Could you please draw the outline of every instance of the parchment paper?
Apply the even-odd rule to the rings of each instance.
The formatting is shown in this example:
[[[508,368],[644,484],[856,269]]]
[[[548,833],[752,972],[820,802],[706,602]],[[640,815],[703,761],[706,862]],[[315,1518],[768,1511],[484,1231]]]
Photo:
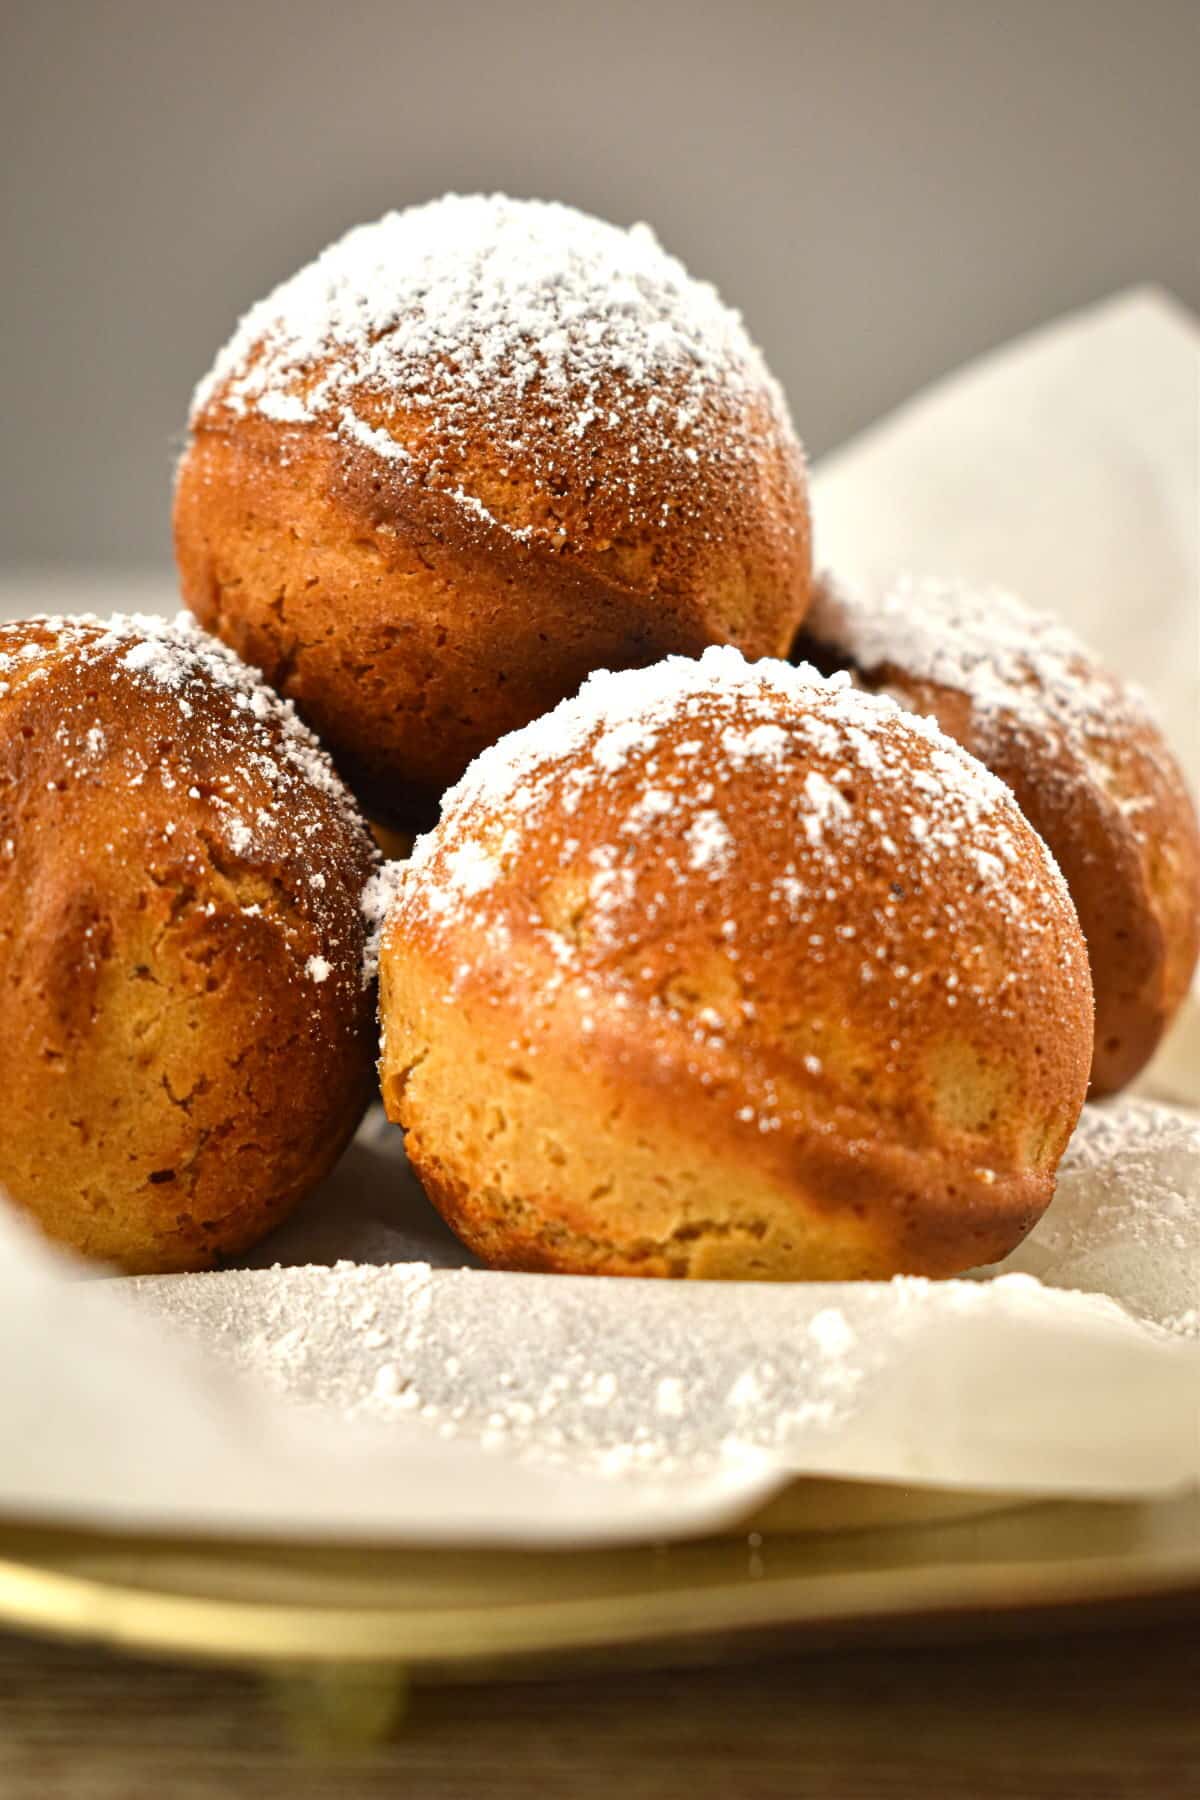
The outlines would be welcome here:
[[[407,1173],[398,1134],[374,1111],[334,1177],[243,1269],[199,1276],[103,1281],[46,1249],[16,1217],[0,1209],[0,1516],[107,1526],[339,1539],[565,1545],[698,1533],[735,1521],[797,1474],[850,1475],[1044,1495],[1146,1496],[1200,1481],[1200,1116],[1126,1099],[1086,1114],[1050,1213],[1005,1269],[962,1282],[752,1287],[513,1276],[474,1269]],[[902,568],[1000,581],[1061,614],[1152,694],[1195,780],[1200,693],[1197,417],[1200,329],[1168,298],[1139,290],[1054,326],[941,384],[831,459],[815,480],[818,558],[853,579],[878,583]],[[1195,1007],[1149,1078],[1149,1091],[1200,1104]],[[119,592],[6,581],[3,611],[130,605]]]

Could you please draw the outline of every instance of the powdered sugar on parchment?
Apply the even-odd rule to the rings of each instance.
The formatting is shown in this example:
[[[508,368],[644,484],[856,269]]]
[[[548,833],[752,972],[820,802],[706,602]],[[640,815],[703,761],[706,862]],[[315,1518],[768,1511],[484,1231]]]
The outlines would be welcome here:
[[[1001,1404],[1013,1410],[1011,1455],[1020,1455],[1020,1408],[1043,1415],[1030,1429],[1033,1447],[1059,1442],[1051,1417],[1063,1406],[1063,1384],[1078,1384],[1080,1347],[1105,1363],[1103,1345],[1137,1346],[1151,1375],[1157,1353],[1186,1357],[1189,1348],[1133,1321],[1101,1293],[1051,1293],[1025,1273],[986,1280],[934,1282],[915,1277],[833,1286],[603,1281],[430,1268],[421,1262],[376,1267],[346,1262],[327,1268],[295,1267],[135,1280],[127,1285],[137,1303],[190,1334],[216,1362],[226,1362],[263,1392],[321,1413],[327,1423],[364,1425],[421,1430],[519,1460],[654,1484],[779,1461],[786,1468],[866,1473],[891,1467],[970,1484],[957,1460],[968,1438],[959,1409]],[[1031,1393],[1046,1345],[1058,1346],[1053,1394]],[[1177,1359],[1173,1379],[1175,1411],[1190,1377]],[[1106,1401],[1101,1393],[1086,1401],[1100,1430]],[[928,1438],[923,1422],[941,1413]]]
[[[1200,1336],[1200,1117],[1144,1100],[1126,1098],[1086,1107],[1059,1169],[1056,1197],[1044,1217],[1003,1266],[1032,1273],[1053,1286],[1105,1290],[1146,1319]]]
[[[375,1268],[346,1262],[329,1269],[294,1268],[223,1273],[218,1279],[137,1280],[133,1291],[204,1342],[209,1350],[275,1392],[361,1422],[418,1421],[442,1437],[464,1439],[532,1461],[565,1464],[615,1476],[664,1477],[778,1449],[801,1433],[827,1434],[845,1424],[866,1374],[880,1361],[839,1308],[827,1305],[785,1336],[763,1323],[753,1291],[724,1289],[706,1325],[703,1290],[692,1290],[696,1304],[644,1316],[619,1285],[431,1270],[424,1262]]]
[[[312,1228],[327,1246],[339,1240],[356,1261],[304,1267],[304,1241],[293,1234],[287,1265],[123,1282],[137,1306],[193,1337],[213,1365],[232,1364],[262,1394],[321,1412],[328,1429],[352,1422],[396,1429],[400,1455],[408,1428],[483,1446],[526,1463],[565,1466],[653,1483],[778,1458],[789,1466],[968,1483],[960,1459],[966,1443],[1007,1443],[1009,1485],[1043,1483],[1060,1446],[1084,1448],[1092,1431],[1115,1469],[1136,1456],[1129,1414],[1138,1390],[1104,1391],[1114,1343],[1139,1351],[1147,1379],[1174,1378],[1183,1429],[1191,1394],[1193,1431],[1181,1449],[1194,1460],[1194,1380],[1187,1308],[1168,1319],[1095,1282],[1081,1292],[1051,1292],[1026,1271],[939,1283],[913,1277],[836,1285],[609,1281],[505,1274],[396,1259],[398,1238],[382,1229],[383,1198],[358,1179],[338,1192],[345,1216],[336,1235],[313,1206]],[[1087,1200],[1103,1236],[1151,1246],[1163,1266],[1181,1262],[1177,1237],[1200,1204],[1200,1123],[1186,1115],[1132,1099],[1087,1108],[1064,1163],[1066,1204],[1056,1217],[1065,1241],[1088,1242]],[[964,1432],[963,1422],[1001,1406],[1005,1432]],[[371,1144],[385,1128],[377,1114],[363,1129]],[[1059,1429],[1071,1394],[1077,1431]],[[1105,1433],[1111,1405],[1120,1403],[1122,1423]],[[1053,1205],[1038,1232],[1046,1235],[1056,1218]],[[438,1262],[440,1239],[423,1251]]]

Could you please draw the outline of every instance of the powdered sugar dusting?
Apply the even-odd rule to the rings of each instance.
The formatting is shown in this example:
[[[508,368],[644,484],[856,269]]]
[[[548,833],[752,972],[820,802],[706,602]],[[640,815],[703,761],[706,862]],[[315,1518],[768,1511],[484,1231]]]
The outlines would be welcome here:
[[[726,1286],[711,1309],[657,1302],[662,1291],[641,1290],[648,1307],[631,1307],[620,1286],[431,1269],[425,1262],[377,1267],[341,1262],[331,1269],[300,1268],[225,1272],[215,1280],[134,1281],[134,1294],[201,1338],[207,1352],[230,1362],[268,1390],[340,1413],[346,1420],[396,1425],[410,1420],[446,1439],[461,1439],[535,1463],[583,1468],[603,1475],[653,1480],[733,1464],[812,1436],[822,1440],[851,1417],[867,1374],[884,1361],[882,1351],[864,1344],[838,1305],[825,1304],[805,1326],[802,1306],[792,1329],[764,1328],[760,1296]]]
[[[446,862],[448,879],[456,890],[465,896],[472,896],[491,886],[500,874],[500,866],[496,859],[478,844],[467,843],[448,852]]]
[[[903,1030],[915,1030],[936,986],[939,1005],[1002,1011],[1020,1001],[1027,975],[1052,946],[1072,982],[1086,989],[1086,973],[1071,906],[1052,858],[1024,822],[1007,788],[931,723],[835,677],[769,660],[752,664],[722,646],[695,660],[671,658],[648,669],[592,675],[575,698],[484,752],[444,799],[442,818],[396,875],[390,925],[398,945],[413,930],[452,942],[456,959],[446,1001],[479,971],[507,967],[513,934],[542,943],[557,964],[537,995],[546,1004],[563,981],[575,982],[590,1020],[589,994],[672,1014],[700,1042],[714,1047],[776,1005],[786,970],[838,958],[851,989],[869,990],[896,1015],[882,1046],[881,1078],[901,1080]],[[828,1021],[813,1018],[810,1043],[794,1043],[797,1065],[812,1079],[830,1078]],[[745,1103],[737,1116],[761,1132],[781,1129],[772,1080],[765,1077],[761,1104]]]
[[[718,812],[709,809],[699,813],[688,827],[684,835],[688,850],[688,866],[699,871],[722,865],[730,855],[734,840]]]
[[[317,738],[300,719],[293,705],[265,684],[260,673],[200,627],[189,613],[181,612],[170,619],[155,615],[41,617],[32,622],[51,637],[47,643],[26,643],[17,654],[25,661],[47,660],[66,649],[84,662],[97,663],[114,655],[117,666],[127,674],[174,693],[184,718],[192,717],[189,693],[210,684],[228,693],[239,710],[261,724],[270,724],[278,734],[272,743],[289,767],[335,802],[355,827],[361,827],[361,816]],[[12,663],[12,653],[6,653],[0,640],[0,674]],[[24,634],[25,624],[3,627],[5,634]]]
[[[406,1453],[408,1429],[477,1445],[529,1465],[568,1468],[648,1483],[755,1466],[772,1457],[799,1473],[861,1472],[864,1445],[895,1478],[911,1480],[916,1464],[956,1485],[973,1486],[963,1460],[962,1406],[1011,1406],[1014,1426],[1004,1465],[1012,1478],[1044,1486],[1046,1446],[1069,1395],[1087,1387],[1088,1362],[1118,1342],[1140,1351],[1135,1370],[1170,1382],[1170,1417],[1186,1430],[1186,1347],[1140,1331],[1100,1294],[1050,1294],[1024,1274],[983,1281],[932,1282],[918,1278],[831,1287],[602,1282],[431,1268],[424,1262],[378,1266],[341,1262],[331,1268],[293,1267],[130,1281],[126,1290],[137,1304],[192,1336],[208,1356],[248,1376],[260,1392],[319,1410],[328,1425],[373,1424],[395,1431],[395,1453]],[[1101,1429],[1106,1401],[1092,1385],[1086,1428]],[[1032,1390],[1049,1369],[1053,1391]],[[1120,1433],[1109,1441],[1113,1459],[1121,1456]],[[923,1423],[914,1451],[912,1422]],[[958,1379],[947,1387],[947,1359]]]
[[[570,472],[585,479],[592,436],[605,431],[630,447],[622,482],[635,512],[648,465],[668,466],[684,505],[690,470],[703,460],[734,474],[756,454],[745,419],[746,396],[760,398],[789,442],[792,434],[783,399],[737,315],[663,249],[645,224],[624,230],[555,203],[454,195],[356,227],[250,311],[194,397],[193,424],[211,405],[288,424],[317,425],[400,466],[418,459],[423,482],[449,495],[482,522],[496,523],[483,498],[465,489],[457,472],[482,432],[498,451],[530,470],[548,492]],[[383,428],[379,408],[398,403],[422,421],[411,444],[402,443],[394,415]],[[426,454],[430,430],[440,446],[432,462]],[[645,517],[665,525],[671,516],[649,508]]]
[[[364,821],[322,747],[294,711],[249,667],[184,613],[171,620],[154,615],[47,617],[0,626],[0,700],[21,684],[49,680],[61,668],[76,675],[63,698],[54,738],[59,785],[81,780],[120,787],[128,793],[132,818],[167,820],[153,826],[183,897],[192,890],[200,863],[210,854],[243,866],[252,883],[265,868],[281,891],[285,868],[298,876],[294,918],[287,907],[276,918],[285,933],[299,932],[297,966],[318,989],[333,977],[357,985],[364,932],[343,878],[364,880],[376,857]],[[144,688],[159,709],[155,726],[147,725],[127,690]],[[264,894],[232,902],[244,918],[264,918]],[[315,930],[319,945],[307,953],[299,944]],[[326,869],[340,877],[329,884]]]
[[[904,575],[877,599],[848,589],[826,575],[820,582],[805,629],[816,641],[848,657],[867,675],[890,667],[914,678],[961,692],[971,699],[976,728],[985,736],[998,725],[1042,735],[1054,729],[1079,753],[1110,737],[1117,722],[1143,729],[1150,723],[1143,695],[1133,687],[1116,681],[1099,667],[1080,640],[1056,619],[1031,609],[1006,590]]]
[[[384,930],[398,894],[406,865],[401,860],[387,862],[372,874],[364,887],[361,900],[361,909],[366,929],[362,976],[364,986],[369,986],[378,974],[380,946]]]
[[[698,660],[672,656],[646,669],[592,673],[577,696],[483,752],[443,799],[443,820],[462,817],[473,808],[497,809],[512,801],[525,821],[543,802],[542,784],[556,778],[564,761],[588,753],[577,778],[582,785],[620,775],[634,760],[650,756],[660,736],[680,719],[701,718],[710,709],[729,718],[720,742],[733,733],[732,766],[755,760],[779,770],[790,745],[794,755],[798,736],[819,755],[844,750],[861,766],[865,744],[871,760],[883,765],[881,740],[912,735],[940,757],[948,804],[975,816],[1012,805],[1006,788],[928,721],[905,715],[889,699],[857,692],[846,676],[822,677],[814,669],[770,660],[749,663],[731,646],[710,647]],[[827,815],[831,806],[824,788],[817,788],[818,799],[816,809]],[[929,788],[936,799],[941,785],[936,778]]]
[[[805,831],[811,844],[815,847],[824,841],[826,826],[836,831],[839,825],[850,813],[850,806],[833,784],[817,771],[809,771],[804,778],[803,789],[808,805],[803,821]]]
[[[1200,1333],[1200,1117],[1137,1098],[1123,1098],[1086,1107],[1059,1169],[1057,1194],[1049,1211],[1003,1267],[1026,1271],[1053,1286],[1105,1290],[1145,1317],[1185,1333]]]

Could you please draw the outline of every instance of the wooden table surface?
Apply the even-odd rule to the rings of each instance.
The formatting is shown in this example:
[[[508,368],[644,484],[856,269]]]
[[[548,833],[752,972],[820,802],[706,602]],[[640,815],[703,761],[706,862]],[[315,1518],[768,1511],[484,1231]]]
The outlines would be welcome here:
[[[414,1690],[404,1722],[375,1749],[303,1746],[306,1701],[249,1673],[129,1660],[91,1649],[0,1636],[0,1800],[242,1800],[243,1795],[327,1800],[402,1794],[416,1800],[567,1796],[574,1800],[767,1800],[832,1795],[853,1800],[1116,1800],[1200,1800],[1200,1612],[1152,1625],[968,1645],[842,1649],[782,1656],[723,1667]]]

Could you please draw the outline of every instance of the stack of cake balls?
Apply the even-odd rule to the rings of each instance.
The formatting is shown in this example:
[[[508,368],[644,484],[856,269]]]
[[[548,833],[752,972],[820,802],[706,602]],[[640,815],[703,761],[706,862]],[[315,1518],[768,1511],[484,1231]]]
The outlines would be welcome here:
[[[40,618],[0,629],[0,978],[7,994],[0,1184],[56,1240],[134,1271],[211,1267],[263,1236],[330,1169],[378,1088],[430,1198],[470,1248],[495,1267],[634,1275],[804,1279],[954,1273],[1006,1254],[1041,1215],[1087,1092],[1114,1092],[1145,1063],[1190,982],[1200,938],[1200,833],[1181,775],[1143,703],[1062,629],[1005,595],[910,579],[871,599],[814,578],[804,458],[781,393],[737,316],[639,226],[624,231],[559,205],[452,196],[354,230],[248,313],[196,394],[174,499],[177,559],[189,617]]]

